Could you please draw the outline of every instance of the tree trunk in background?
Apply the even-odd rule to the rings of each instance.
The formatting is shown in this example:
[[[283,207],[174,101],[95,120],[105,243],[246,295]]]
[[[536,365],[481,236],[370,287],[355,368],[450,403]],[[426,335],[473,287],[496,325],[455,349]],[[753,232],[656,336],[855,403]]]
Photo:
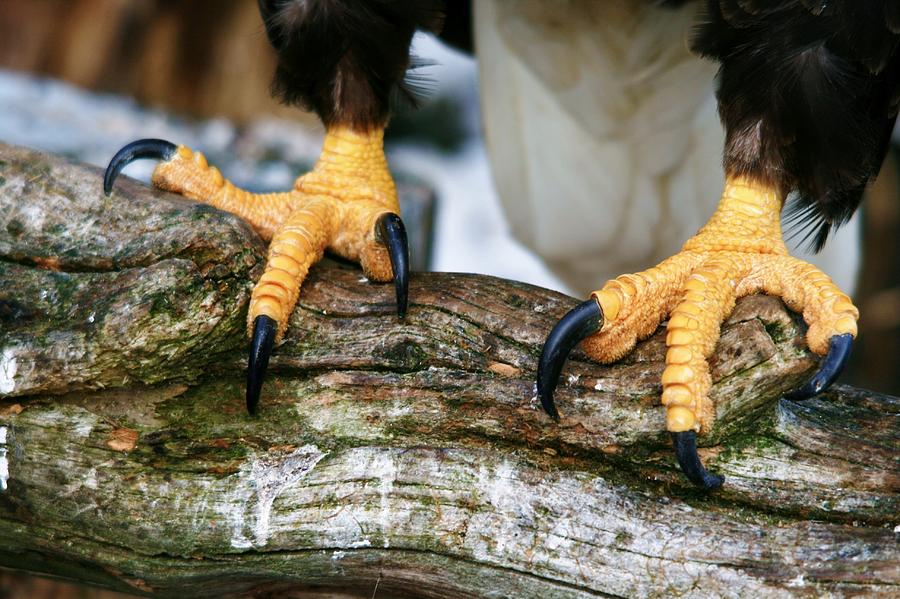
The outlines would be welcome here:
[[[557,395],[563,420],[556,425],[538,407],[533,391],[534,369],[545,333],[577,300],[527,285],[482,276],[418,272],[411,280],[409,316],[396,320],[391,286],[367,283],[357,267],[326,261],[311,271],[284,343],[273,356],[258,418],[246,416],[243,405],[244,319],[248,291],[262,264],[264,246],[246,225],[230,215],[121,179],[112,198],[102,196],[99,171],[31,151],[0,146],[0,453],[0,565],[125,591],[183,596],[248,593],[301,597],[362,596],[487,597],[883,595],[900,594],[900,556],[894,528],[900,507],[898,456],[900,399],[844,387],[803,404],[776,399],[808,376],[816,363],[802,343],[803,325],[777,299],[759,296],[742,299],[725,325],[712,364],[717,424],[702,440],[705,463],[726,476],[726,486],[714,495],[697,492],[673,463],[659,397],[665,350],[662,330],[617,364],[601,367],[575,351]]]
[[[860,342],[852,357],[847,379],[856,384],[900,395],[900,288],[900,199],[897,191],[900,187],[900,152],[893,151],[888,154],[878,180],[868,193],[862,208],[864,217],[863,226],[864,245],[863,264],[856,295],[862,316],[859,324]]]
[[[186,2],[163,0],[6,0],[0,12],[0,66],[58,77],[89,89],[108,91],[133,96],[141,102],[196,116],[225,116],[242,122],[260,114],[275,114],[316,123],[315,118],[295,109],[283,107],[270,97],[268,89],[275,66],[275,56],[267,40],[255,2],[239,0],[193,0]]]

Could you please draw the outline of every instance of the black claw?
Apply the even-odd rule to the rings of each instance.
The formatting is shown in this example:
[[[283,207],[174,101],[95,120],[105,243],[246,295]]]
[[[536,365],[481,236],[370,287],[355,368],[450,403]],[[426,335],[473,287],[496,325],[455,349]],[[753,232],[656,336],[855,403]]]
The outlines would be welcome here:
[[[246,395],[246,403],[248,411],[251,415],[256,413],[262,385],[277,332],[277,322],[268,316],[260,315],[254,320],[251,346],[248,363]]]
[[[602,309],[597,301],[592,298],[580,304],[566,314],[554,327],[545,341],[539,361],[537,380],[537,392],[544,410],[555,420],[560,419],[553,400],[553,393],[557,385],[561,370],[570,352],[576,344],[601,328],[604,321]]]
[[[694,431],[671,433],[677,461],[687,478],[696,485],[706,490],[712,490],[721,486],[725,480],[723,476],[711,474],[705,469],[697,453],[696,435]]]
[[[829,350],[819,369],[805,385],[784,395],[785,399],[796,401],[808,399],[826,390],[838,377],[849,359],[854,337],[848,333],[831,337],[829,344]]]
[[[379,241],[385,245],[388,249],[394,276],[398,317],[403,318],[407,312],[408,302],[409,268],[409,253],[407,236],[403,222],[397,214],[387,213],[379,217],[376,224],[376,235]]]
[[[138,159],[150,158],[164,160],[169,160],[175,153],[178,147],[170,142],[159,139],[141,139],[128,144],[119,150],[111,160],[104,174],[104,192],[107,196],[111,193],[113,185],[120,172],[129,164]]]

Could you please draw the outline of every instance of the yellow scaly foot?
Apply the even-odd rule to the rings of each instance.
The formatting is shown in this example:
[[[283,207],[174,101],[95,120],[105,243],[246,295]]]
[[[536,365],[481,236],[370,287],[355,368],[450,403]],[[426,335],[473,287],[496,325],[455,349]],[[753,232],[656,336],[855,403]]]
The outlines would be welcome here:
[[[587,355],[601,362],[614,362],[629,352],[639,339],[649,337],[668,316],[666,366],[662,378],[663,387],[662,402],[667,408],[667,429],[672,433],[678,460],[689,479],[708,489],[721,485],[722,479],[705,471],[696,453],[696,434],[710,429],[715,413],[708,396],[711,382],[707,360],[718,341],[721,322],[727,317],[739,297],[759,292],[782,297],[791,309],[802,313],[809,326],[807,341],[812,352],[828,356],[820,370],[806,386],[793,395],[798,398],[814,395],[829,385],[842,368],[857,330],[858,311],[849,299],[816,267],[789,256],[781,233],[780,214],[784,198],[780,192],[748,179],[734,177],[727,180],[717,211],[701,231],[684,245],[681,252],[645,272],[620,276],[593,293],[591,298],[563,318],[546,341],[538,372],[538,392],[545,410],[554,418],[558,417],[552,397],[563,362],[571,349],[580,340]]]
[[[340,126],[327,130],[320,157],[313,169],[296,180],[291,191],[279,193],[253,194],[234,186],[214,167],[210,167],[202,154],[162,140],[140,140],[126,146],[115,155],[106,171],[103,188],[108,195],[117,176],[128,163],[139,158],[155,158],[163,160],[153,172],[152,181],[155,186],[236,214],[245,220],[266,240],[271,240],[266,268],[253,291],[248,312],[248,333],[252,340],[248,369],[247,408],[252,414],[257,406],[263,378],[272,348],[283,336],[308,270],[327,249],[347,259],[360,262],[367,277],[375,281],[395,280],[399,317],[405,316],[408,293],[408,251],[405,231],[399,213],[397,193],[383,150],[383,127],[363,132]]]

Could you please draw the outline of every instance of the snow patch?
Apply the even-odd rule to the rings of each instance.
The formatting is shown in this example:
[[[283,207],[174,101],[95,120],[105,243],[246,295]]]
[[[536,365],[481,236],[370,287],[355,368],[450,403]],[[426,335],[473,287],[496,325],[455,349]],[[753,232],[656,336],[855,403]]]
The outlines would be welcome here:
[[[523,528],[528,528],[534,517],[533,506],[524,487],[518,478],[517,468],[507,460],[504,460],[494,468],[480,467],[475,488],[481,497],[494,508],[494,516],[490,525],[496,533],[492,539],[494,546],[489,552],[493,559],[505,553],[509,543],[516,543],[517,532]],[[487,545],[475,547],[475,551],[480,559],[489,559]]]
[[[270,523],[272,508],[275,500],[282,492],[306,476],[326,454],[313,445],[306,445],[295,450],[289,454],[275,457],[267,455],[254,459],[249,466],[244,468],[244,473],[255,492],[256,500],[253,510],[254,522],[251,540],[242,531],[244,519],[240,517],[235,518],[236,525],[231,541],[231,547],[239,549],[245,549],[267,545],[270,533]]]
[[[386,414],[389,418],[398,418],[409,415],[413,413],[413,407],[409,405],[396,405],[387,409]]]
[[[377,455],[370,464],[369,469],[370,474],[381,481],[379,486],[380,502],[379,516],[378,521],[382,532],[384,549],[390,546],[388,535],[391,525],[391,516],[390,499],[397,473],[393,452],[384,452]]]
[[[531,392],[531,396],[529,400],[529,405],[532,410],[536,410],[540,403],[539,396],[538,398],[537,384],[533,382]]]
[[[0,426],[0,492],[6,491],[9,478],[9,465],[7,455],[7,450],[5,446],[7,442],[7,426]]]
[[[44,207],[36,205],[27,205],[20,207],[19,216],[25,220],[26,228],[30,230],[42,230],[47,213]]]
[[[99,487],[98,473],[97,468],[91,468],[86,475],[82,480],[82,485],[87,488],[97,490]]]
[[[82,438],[88,437],[91,433],[93,429],[93,422],[79,422],[72,430],[76,435]]]
[[[237,549],[253,549],[253,543],[248,539],[237,529],[231,540],[231,547]]]
[[[81,439],[88,437],[92,433],[94,425],[97,423],[97,417],[78,407],[78,418],[74,425],[72,423],[73,414],[71,410],[55,409],[44,412],[43,417],[44,424],[49,427],[58,425],[66,428],[66,434],[71,436],[73,435]]]
[[[496,469],[493,476],[488,478],[486,486],[488,500],[494,506],[499,509],[505,509],[513,507],[517,504],[517,490],[512,482],[515,474],[513,467],[508,461],[504,460]]]
[[[18,370],[15,350],[11,348],[5,348],[0,356],[0,393],[11,393],[15,387],[14,377]]]

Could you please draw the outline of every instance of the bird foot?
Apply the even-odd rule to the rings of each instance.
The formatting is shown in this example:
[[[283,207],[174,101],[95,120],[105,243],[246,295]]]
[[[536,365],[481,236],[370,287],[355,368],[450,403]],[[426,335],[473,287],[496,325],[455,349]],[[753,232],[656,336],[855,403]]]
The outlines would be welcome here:
[[[308,270],[327,249],[345,258],[360,262],[367,277],[380,282],[395,280],[398,316],[405,316],[408,293],[408,246],[404,226],[400,219],[396,189],[383,152],[383,129],[361,132],[345,128],[333,128],[327,132],[320,157],[313,170],[298,178],[292,190],[280,193],[254,194],[238,188],[225,179],[215,167],[210,167],[202,153],[161,140],[139,140],[119,151],[108,166],[104,180],[104,189],[108,195],[120,171],[131,161],[141,158],[161,159],[151,177],[155,186],[236,214],[245,220],[266,240],[271,240],[265,271],[252,292],[248,315],[248,331],[252,344],[248,366],[247,407],[251,413],[255,412],[270,353],[283,336]]]
[[[572,346],[580,339],[587,355],[601,362],[614,362],[632,350],[638,340],[649,336],[668,317],[666,366],[662,376],[662,404],[667,407],[666,426],[672,434],[678,460],[687,477],[704,488],[716,488],[723,480],[706,472],[697,455],[695,434],[708,431],[714,421],[714,409],[708,395],[712,382],[707,361],[718,341],[721,322],[730,314],[737,298],[754,293],[765,293],[782,297],[790,309],[802,313],[809,327],[806,339],[812,352],[828,356],[810,382],[792,395],[798,399],[812,396],[830,386],[845,363],[856,331],[858,312],[850,300],[818,268],[789,256],[781,234],[780,215],[783,197],[775,191],[745,179],[729,179],[717,211],[699,233],[685,244],[681,252],[645,272],[620,276],[592,294],[592,298],[563,318],[548,338],[539,366],[538,393],[546,412],[557,417],[552,395],[561,366]]]

